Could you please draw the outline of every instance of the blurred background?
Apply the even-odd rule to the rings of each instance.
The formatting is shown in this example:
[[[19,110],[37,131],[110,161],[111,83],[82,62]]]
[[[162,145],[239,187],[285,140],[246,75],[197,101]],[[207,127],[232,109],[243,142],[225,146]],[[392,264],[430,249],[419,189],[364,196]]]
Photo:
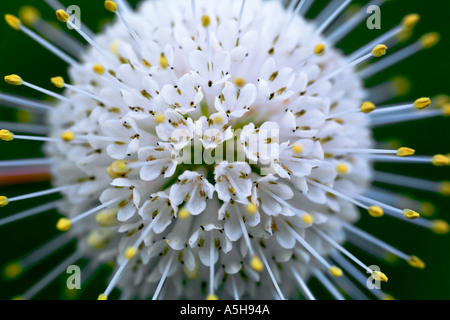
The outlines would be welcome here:
[[[381,9],[381,30],[369,30],[364,23],[337,45],[345,53],[350,53],[397,25],[407,13],[420,13],[421,21],[415,29],[413,37],[401,46],[411,43],[425,33],[437,30],[441,35],[441,41],[435,48],[424,50],[367,80],[366,87],[372,87],[398,76],[407,77],[411,86],[403,95],[390,100],[388,104],[412,101],[420,97],[434,97],[438,94],[450,94],[449,81],[450,61],[448,54],[450,47],[450,28],[448,24],[448,13],[450,9],[450,1],[440,0],[398,0],[387,2]],[[378,219],[370,218],[367,214],[363,214],[357,225],[386,242],[407,253],[419,256],[426,264],[425,270],[414,269],[403,261],[393,261],[389,257],[380,260],[350,245],[345,246],[368,265],[378,265],[389,278],[389,282],[382,285],[382,289],[397,299],[450,299],[450,273],[448,269],[450,261],[450,235],[438,235],[428,230],[401,220],[385,217]],[[67,78],[66,65],[22,33],[12,29],[1,19],[0,24],[0,76],[18,74],[31,83],[54,90],[48,79],[60,75]],[[450,154],[450,123],[448,118],[441,117],[422,120],[379,128],[374,131],[376,141],[402,145],[415,148],[418,155],[433,155],[439,153]],[[58,234],[55,225],[60,215],[54,210],[4,226],[0,226],[0,270],[9,263],[20,258]],[[24,292],[67,257],[76,245],[72,242],[14,280],[0,276],[0,299],[10,299]],[[101,268],[81,290],[67,290],[65,284],[68,274],[63,274],[37,295],[36,299],[96,299],[99,293],[103,291],[111,269],[106,266]],[[103,0],[62,0],[63,5],[80,5],[82,22],[95,32],[99,32],[114,16],[103,8]],[[413,176],[436,181],[450,180],[450,167],[437,168],[430,165],[376,164],[376,170]],[[42,0],[1,0],[0,5],[0,14],[10,13],[16,16],[23,5],[31,5],[39,9],[44,19],[59,26],[65,32],[76,37],[76,32],[65,29],[55,18],[54,11]],[[449,198],[441,195],[397,187],[391,189],[411,197],[434,205],[434,218],[450,221]],[[15,141],[11,143],[1,143],[0,160],[42,157],[41,144],[36,142]],[[50,183],[45,181],[23,184],[5,185],[0,181],[0,194],[10,197],[50,188]],[[47,196],[25,201],[19,201],[0,209],[0,219],[59,197]],[[0,121],[36,120],[31,114],[0,106]],[[13,87],[0,80],[0,91],[41,99],[46,97],[25,87]],[[329,1],[317,0],[306,16],[313,19]],[[313,279],[310,283],[318,298],[330,298]],[[350,11],[369,2],[354,0]],[[131,0],[132,5],[136,6],[139,1]],[[78,265],[82,266],[86,263],[82,261]]]

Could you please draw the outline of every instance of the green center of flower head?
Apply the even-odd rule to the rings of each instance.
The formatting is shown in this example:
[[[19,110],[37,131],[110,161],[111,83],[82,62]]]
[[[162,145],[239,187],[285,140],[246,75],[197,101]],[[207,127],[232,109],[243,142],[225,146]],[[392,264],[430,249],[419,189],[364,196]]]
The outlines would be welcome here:
[[[305,281],[316,276],[338,299],[342,297],[327,280],[341,277],[346,273],[358,276],[349,262],[357,264],[376,285],[389,279],[378,269],[367,265],[342,246],[346,239],[371,251],[392,253],[418,269],[426,266],[419,258],[405,254],[353,225],[359,218],[358,208],[375,219],[388,215],[443,233],[449,231],[446,222],[420,219],[420,202],[368,187],[373,180],[449,194],[447,184],[374,172],[371,162],[429,163],[441,167],[449,163],[448,155],[414,156],[415,150],[405,147],[375,148],[371,131],[374,126],[415,118],[448,114],[448,99],[435,102],[428,98],[386,107],[378,106],[400,92],[399,81],[390,83],[373,94],[362,86],[362,81],[410,55],[436,44],[439,38],[434,32],[389,56],[385,43],[397,44],[409,34],[420,18],[415,14],[406,16],[398,26],[345,57],[336,48],[336,44],[366,18],[365,10],[358,11],[352,19],[337,20],[352,1],[333,1],[313,23],[303,18],[313,1],[247,1],[191,0],[144,1],[136,12],[122,1],[105,1],[105,8],[118,19],[96,36],[63,9],[56,10],[56,17],[80,35],[90,46],[80,50],[80,42],[67,38],[57,39],[54,29],[39,29],[40,16],[30,8],[22,12],[21,19],[11,15],[4,17],[11,27],[27,34],[69,65],[69,81],[58,75],[50,79],[59,94],[28,82],[17,75],[6,76],[5,81],[11,85],[28,87],[57,99],[52,106],[2,94],[0,100],[47,110],[48,136],[17,135],[6,129],[0,130],[0,139],[7,141],[21,139],[45,142],[46,159],[4,163],[13,166],[49,165],[54,188],[16,197],[0,197],[0,205],[53,193],[63,193],[63,200],[58,207],[63,216],[56,227],[79,242],[72,263],[83,256],[99,264],[111,258],[116,265],[115,273],[99,298],[104,301],[117,286],[127,298],[260,298],[296,298],[298,287],[303,297],[314,298]],[[11,278],[27,267],[15,261],[7,270]],[[38,33],[59,45],[54,46]]]

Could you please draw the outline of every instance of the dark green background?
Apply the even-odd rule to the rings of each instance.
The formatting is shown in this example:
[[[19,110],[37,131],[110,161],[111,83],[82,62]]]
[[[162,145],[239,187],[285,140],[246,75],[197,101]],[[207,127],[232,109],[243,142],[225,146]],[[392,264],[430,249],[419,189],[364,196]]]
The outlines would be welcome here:
[[[443,93],[450,93],[448,80],[450,68],[449,52],[450,46],[450,29],[448,25],[448,17],[450,10],[450,0],[394,0],[382,6],[382,31],[368,30],[364,23],[338,46],[349,53],[398,24],[402,17],[409,13],[420,13],[422,19],[415,32],[415,38],[429,31],[439,31],[442,36],[441,43],[435,48],[421,52],[372,78],[366,83],[369,87],[398,75],[403,75],[409,78],[413,84],[411,92],[406,97],[398,98],[393,102],[411,101],[423,96],[433,96]],[[373,219],[364,214],[358,225],[366,230],[407,253],[418,255],[428,264],[426,270],[417,270],[402,262],[391,264],[385,261],[379,261],[348,245],[367,265],[376,264],[389,276],[389,283],[383,286],[384,290],[398,299],[450,299],[450,239],[448,235],[436,235],[428,230],[388,217]],[[16,73],[32,83],[51,89],[49,78],[58,75],[65,75],[65,65],[23,34],[9,28],[2,19],[0,23],[0,76]],[[0,267],[12,260],[20,258],[41,243],[50,239],[57,234],[54,226],[59,216],[57,212],[47,212],[35,217],[11,224],[0,228]],[[418,154],[425,155],[450,152],[449,135],[449,118],[435,118],[375,130],[376,141],[400,140],[404,145],[415,148]],[[74,246],[69,246],[56,253],[15,281],[7,281],[0,277],[0,299],[8,299],[25,291],[67,255]],[[61,1],[66,5],[77,4],[82,9],[82,21],[94,31],[98,31],[101,24],[112,17],[104,8],[102,0]],[[436,168],[426,165],[380,165],[376,168],[434,180],[450,180],[450,168]],[[11,143],[1,143],[0,159],[15,159],[36,157],[41,154],[39,143],[15,141]],[[53,12],[42,0],[1,0],[0,5],[0,14],[9,13],[16,14],[22,5],[33,5],[39,8],[46,19],[57,22]],[[431,201],[437,208],[437,217],[450,221],[448,198],[435,194],[395,188],[419,200]],[[78,297],[94,300],[104,289],[108,270],[104,267],[92,281],[87,284]],[[62,276],[35,298],[41,299],[68,298],[64,291],[66,277]],[[0,187],[0,193],[10,197],[47,188],[48,183]],[[0,209],[0,216],[4,217],[44,202],[52,197],[46,197],[25,201],[17,202]],[[26,87],[12,87],[1,81],[0,90],[26,96],[44,98]],[[11,109],[1,107],[1,121],[16,119],[16,114]],[[314,16],[327,1],[318,0],[311,10],[309,16]],[[328,297],[319,289],[318,296]],[[353,1],[362,4],[368,1]],[[311,285],[316,288],[314,280]]]

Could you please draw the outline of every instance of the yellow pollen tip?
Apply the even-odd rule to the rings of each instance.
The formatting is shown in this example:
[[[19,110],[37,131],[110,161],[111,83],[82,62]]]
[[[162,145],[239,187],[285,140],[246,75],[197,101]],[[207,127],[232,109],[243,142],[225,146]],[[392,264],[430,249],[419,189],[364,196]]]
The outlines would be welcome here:
[[[113,12],[113,13],[118,11],[118,6],[116,2],[112,1],[105,1],[104,5],[105,7],[108,11]]]
[[[160,58],[160,64],[163,69],[166,69],[169,65],[169,63],[167,57],[163,54],[165,53],[161,53]]]
[[[415,150],[410,148],[403,147],[397,150],[397,156],[402,157],[407,157],[411,156],[415,154]]]
[[[202,25],[205,29],[206,28],[210,25],[211,21],[210,17],[207,15],[203,15],[201,19]]]
[[[440,40],[440,34],[436,32],[434,32],[426,34],[419,40],[423,47],[427,49],[432,47],[436,45]]]
[[[113,208],[115,209],[105,209],[101,211],[97,214],[96,219],[97,223],[101,226],[106,227],[115,225],[118,222],[117,217],[118,208]]]
[[[103,294],[100,294],[97,299],[98,300],[108,300],[108,299],[107,295]]]
[[[404,210],[403,211],[403,215],[407,218],[411,220],[414,220],[420,217],[420,214],[410,209],[406,209]]]
[[[381,217],[384,215],[384,211],[381,207],[377,206],[371,206],[368,211],[371,216],[376,218]]]
[[[316,55],[320,55],[324,53],[326,48],[326,45],[322,43],[323,44],[319,44],[314,47],[314,54]]]
[[[213,120],[214,122],[214,123],[218,124],[222,124],[224,121],[223,117],[220,115],[216,115],[218,116],[215,116]]]
[[[19,14],[19,16],[22,21],[28,26],[33,26],[41,17],[39,10],[32,6],[24,6],[20,9]]]
[[[164,114],[160,113],[159,113],[155,115],[155,122],[158,124],[160,124],[164,122],[166,118]]]
[[[116,160],[108,167],[107,167],[106,171],[111,178],[114,179],[123,177],[130,172],[131,172],[131,170],[128,166],[128,162],[125,160]]]
[[[57,223],[56,228],[61,231],[68,231],[70,229],[72,224],[70,220],[65,218],[60,218]]]
[[[314,218],[313,216],[309,214],[304,214],[306,215],[303,215],[302,219],[303,223],[308,224],[308,225],[313,223],[314,222]]]
[[[384,282],[388,282],[388,277],[382,272],[378,271],[374,271],[372,274],[373,278],[376,280]]]
[[[177,217],[180,219],[187,219],[190,215],[189,211],[185,208],[182,208],[178,213]]]
[[[105,69],[102,65],[98,64],[96,64],[95,66],[94,64],[93,71],[96,73],[100,75],[103,75],[105,73]]]
[[[8,205],[9,201],[7,197],[4,196],[0,196],[0,207],[6,207],[4,206]]]
[[[4,77],[4,80],[9,84],[13,85],[18,86],[23,84],[23,80],[20,76],[13,74],[14,75],[9,75]]]
[[[246,83],[245,79],[242,77],[238,77],[234,78],[234,84],[239,87],[243,87]]]
[[[410,80],[405,77],[402,76],[398,76],[391,79],[391,81],[392,87],[396,96],[404,96],[410,92],[411,88],[411,84]]]
[[[246,211],[251,214],[255,214],[258,210],[258,208],[255,204],[251,203],[249,203],[246,207]]]
[[[295,154],[299,154],[303,152],[304,148],[301,144],[296,144],[292,146],[291,149]]]
[[[419,98],[421,99],[417,99],[414,104],[416,109],[424,109],[431,105],[431,99],[429,98]]]
[[[404,20],[403,18],[402,24],[405,29],[411,29],[415,27],[418,23],[420,20],[420,15],[416,14],[410,14],[406,16],[405,16]]]
[[[339,174],[344,174],[348,173],[349,169],[347,164],[343,163],[337,165],[336,169]]]
[[[330,274],[336,277],[341,277],[343,274],[342,269],[338,268],[340,267],[332,266],[329,270]]]
[[[209,294],[206,299],[207,300],[219,300],[218,296],[214,294]]]
[[[3,129],[1,130],[0,131],[0,139],[4,141],[12,141],[14,138],[14,134],[9,131],[10,130]]]
[[[438,234],[446,234],[449,232],[450,228],[449,224],[446,221],[442,220],[434,220],[432,226],[432,231]]]
[[[444,155],[435,155],[432,160],[432,164],[435,166],[445,166],[449,164],[450,162],[450,158]]]
[[[7,265],[4,270],[4,274],[7,278],[12,279],[16,278],[22,273],[23,269],[22,265],[18,262],[14,262]]]
[[[425,264],[422,260],[415,256],[411,256],[408,261],[409,265],[413,266],[412,267],[420,269],[424,269],[425,268]]]
[[[380,57],[386,54],[387,48],[387,46],[383,44],[379,44],[373,48],[372,53],[374,57]]]
[[[22,296],[13,296],[15,297],[11,298],[11,300],[24,300]]]
[[[443,115],[446,117],[449,117],[450,115],[450,103],[446,103],[448,104],[445,104],[441,107],[443,111]]]
[[[16,30],[18,30],[20,29],[22,24],[20,19],[19,18],[15,16],[10,14],[6,14],[5,16],[5,20],[10,27]]]
[[[420,208],[421,208],[420,211],[424,216],[431,216],[435,214],[436,210],[435,205],[429,202],[422,202]]]
[[[389,294],[385,294],[383,298],[383,300],[396,300],[393,296]]]
[[[67,142],[72,141],[75,139],[75,134],[71,131],[67,131],[61,134],[61,138],[62,140]]]
[[[55,77],[51,78],[51,80],[52,84],[56,86],[58,88],[64,88],[65,83],[63,78],[60,76]]]
[[[439,193],[441,193],[441,194],[446,196],[450,196],[450,182],[442,182],[439,188]]]
[[[366,114],[370,113],[376,109],[376,107],[373,103],[369,102],[364,102],[361,106],[360,108],[361,112],[366,113]]]
[[[254,255],[250,263],[250,265],[255,271],[260,272],[264,270],[264,266],[261,260],[258,256]]]
[[[128,247],[126,250],[124,255],[126,259],[130,260],[131,259],[137,254],[138,250],[136,248],[132,247]]]
[[[65,23],[69,20],[69,15],[63,10],[61,9],[56,11],[56,16],[58,20]]]

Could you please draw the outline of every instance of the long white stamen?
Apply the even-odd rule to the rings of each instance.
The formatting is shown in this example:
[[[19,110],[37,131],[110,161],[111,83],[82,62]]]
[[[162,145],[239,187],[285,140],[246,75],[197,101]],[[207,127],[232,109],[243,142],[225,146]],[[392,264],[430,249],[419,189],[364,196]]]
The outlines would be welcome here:
[[[0,127],[6,129],[10,131],[21,132],[31,134],[47,134],[49,130],[48,126],[38,124],[26,123],[4,122],[0,122]]]
[[[237,205],[235,205],[236,212],[237,218],[241,227],[244,238],[249,250],[250,255],[252,256],[254,255],[254,251],[252,246],[250,240],[247,229],[244,224],[243,217],[243,216]]]
[[[65,83],[64,86],[65,87],[70,90],[83,94],[89,97],[106,105],[110,104],[111,103],[107,101],[99,96],[88,91],[83,89],[81,89],[75,86],[68,84]]]
[[[239,38],[240,28],[244,11],[246,2],[246,0],[242,0],[241,6],[238,18],[238,23],[237,21],[236,29],[235,34],[236,32],[236,38]]]
[[[61,203],[61,201],[55,201],[48,203],[32,208],[2,219],[0,219],[0,226],[8,224],[13,222],[45,212],[58,207]]]
[[[22,25],[21,24],[20,30],[22,31],[31,38],[40,44],[59,58],[67,63],[72,66],[79,66],[79,63],[61,50],[44,39],[26,27]]]
[[[313,266],[312,271],[314,275],[325,288],[336,300],[345,300],[345,299],[342,295],[331,282],[320,270],[314,267]],[[338,261],[336,261],[339,265],[340,265]]]
[[[281,300],[283,300],[285,299],[283,294],[276,280],[268,262],[265,256],[260,247],[258,247],[259,254],[267,270],[275,288]]]
[[[119,199],[113,199],[105,203],[87,211],[78,215],[70,220],[72,224],[73,224],[101,210],[102,209],[107,207],[117,202],[119,202]]]
[[[315,32],[318,35],[322,33],[336,18],[350,3],[353,0],[345,0],[328,18],[328,19],[321,24],[317,29]]]
[[[348,148],[331,148],[326,151],[337,154],[347,154],[351,153],[356,154],[397,154],[398,150],[378,149],[368,149]]]
[[[357,206],[367,210],[369,209],[369,207],[358,201],[335,190],[324,185],[323,185],[311,180],[308,180],[307,182],[318,188],[330,193],[340,198],[356,205]]]
[[[60,192],[68,189],[74,187],[74,185],[68,185],[66,186],[58,187],[42,191],[32,193],[24,195],[11,198],[8,199],[9,203],[10,202],[18,201],[23,200],[38,197],[51,194]]]
[[[351,62],[329,74],[318,80],[318,81],[322,81],[329,80],[335,77],[345,71],[358,65],[367,60],[368,60],[373,57],[373,53],[369,53]]]
[[[213,235],[214,230],[211,230],[210,233],[210,248],[209,252],[210,258],[210,271],[209,275],[210,295],[214,295],[214,233]]]
[[[73,235],[66,233],[62,233],[44,244],[39,248],[28,254],[21,259],[20,260],[20,265],[25,268],[29,268],[35,265],[42,260],[48,257],[63,247],[74,239]]]
[[[72,104],[73,102],[68,98],[61,95],[55,93],[46,89],[40,87],[25,81],[23,81],[22,84],[28,87],[37,91],[53,97],[59,100]]]
[[[308,300],[316,300],[312,293],[309,289],[302,277],[300,275],[290,263],[289,267],[290,266],[291,271],[300,287],[300,289],[305,296]]]
[[[425,119],[435,117],[444,116],[446,115],[444,110],[439,109],[437,110],[432,110],[424,112],[415,111],[397,115],[390,115],[378,117],[370,120],[370,127],[379,127],[394,124],[405,122],[412,122],[410,121]]]
[[[68,266],[73,264],[82,257],[81,251],[77,251],[70,256],[61,263],[28,290],[22,295],[22,299],[30,299],[38,293],[59,276],[65,272]]]
[[[156,290],[152,298],[152,300],[157,300],[158,296],[167,277],[167,275],[170,269],[171,265],[173,261],[174,253],[176,251],[173,251],[170,255],[170,257],[167,265],[165,268],[161,278],[159,282]]]
[[[372,175],[375,181],[389,184],[394,185],[431,192],[436,193],[442,192],[443,183],[412,177],[377,171]]]
[[[1,103],[9,106],[15,108],[20,108],[20,109],[24,107],[32,109],[34,109],[37,111],[48,111],[52,109],[52,107],[31,99],[19,97],[9,94],[0,93],[0,101]]]
[[[240,300],[239,295],[237,290],[236,281],[234,276],[231,276],[232,287],[233,291],[234,299],[236,300]]]

